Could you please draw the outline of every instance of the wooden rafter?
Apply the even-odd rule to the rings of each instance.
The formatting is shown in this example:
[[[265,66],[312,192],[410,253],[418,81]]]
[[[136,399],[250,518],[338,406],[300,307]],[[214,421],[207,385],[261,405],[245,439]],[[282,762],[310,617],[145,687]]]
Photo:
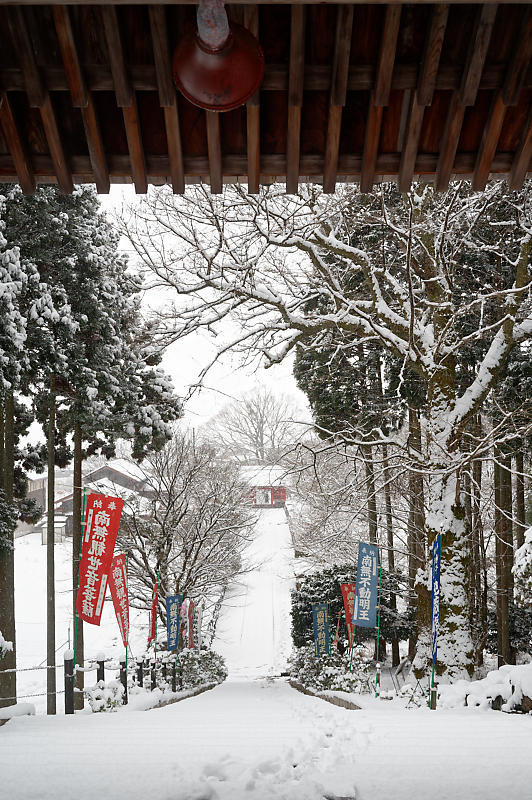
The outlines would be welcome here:
[[[472,188],[478,191],[483,190],[486,185],[502,128],[507,106],[503,103],[502,94],[500,91],[495,94],[489,111],[487,120],[478,152],[472,182]]]
[[[305,58],[305,8],[300,5],[293,5],[291,11],[290,50],[289,69],[288,102],[288,117],[286,169],[286,193],[297,193],[299,176],[301,114],[303,99]]]
[[[517,104],[526,76],[532,57],[532,9],[528,7],[523,10],[523,12],[517,38],[514,48],[514,55],[509,65],[505,79],[502,97],[504,104],[511,106]]]
[[[532,160],[532,110],[531,108],[522,137],[521,141],[515,155],[510,172],[508,182],[511,189],[521,189],[528,169]]]
[[[405,135],[405,140],[401,152],[401,158],[399,170],[398,185],[399,191],[406,192],[410,189],[415,167],[422,124],[425,111],[425,105],[418,102],[417,91],[413,91],[411,96]]]
[[[486,4],[480,6],[477,12],[473,34],[469,46],[466,64],[463,74],[462,83],[460,90],[460,102],[465,106],[472,106],[475,102],[485,62],[497,11],[497,4]]]
[[[335,192],[343,107],[346,102],[353,21],[353,6],[338,6],[335,45],[331,85],[327,134],[324,164],[323,187],[325,193]]]
[[[260,92],[256,91],[246,105],[247,151],[247,161],[248,191],[251,195],[259,193],[260,178]],[[253,35],[258,39],[259,37],[259,14],[257,5],[251,5],[245,7],[244,24]]]
[[[212,194],[218,194],[222,192],[223,184],[220,127],[220,119],[219,112],[206,111],[207,136],[208,146],[209,169],[211,190]]]
[[[429,106],[432,102],[437,80],[438,71],[449,11],[449,4],[437,4],[433,8],[419,73],[417,95],[417,100],[420,105]]]
[[[383,107],[376,104],[372,93],[369,103],[365,134],[364,147],[360,172],[360,188],[362,192],[366,193],[371,191],[374,183],[379,147],[383,111]]]
[[[147,191],[147,176],[146,163],[142,140],[137,104],[135,95],[133,93],[132,100],[132,106],[122,109],[128,146],[133,183],[137,194],[145,194]]]
[[[17,125],[9,99],[7,92],[2,92],[0,99],[0,123],[14,163],[19,184],[25,194],[33,194],[36,186],[35,178],[31,162],[27,154],[26,148],[20,137]]]
[[[116,8],[114,6],[106,5],[101,7],[102,18],[107,42],[109,58],[116,98],[117,106],[124,108],[130,108],[133,104],[133,90],[129,76],[127,71],[121,34],[118,19]]]
[[[387,5],[381,42],[375,86],[375,104],[378,106],[384,106],[388,105],[390,93],[392,85],[392,80],[401,15],[401,5]]]
[[[84,108],[88,107],[88,94],[74,37],[68,7],[55,5],[53,9],[53,15],[58,41],[74,107]]]

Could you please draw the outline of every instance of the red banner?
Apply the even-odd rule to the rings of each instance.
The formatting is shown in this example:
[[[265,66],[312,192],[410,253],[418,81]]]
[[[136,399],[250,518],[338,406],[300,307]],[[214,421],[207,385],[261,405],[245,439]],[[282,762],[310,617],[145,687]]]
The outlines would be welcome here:
[[[341,584],[341,589],[343,597],[347,631],[348,633],[349,648],[352,649],[354,628],[353,621],[353,613],[355,589],[356,585],[355,583],[351,583],[347,584]]]
[[[191,599],[188,606],[188,647],[194,650],[194,627],[193,623],[194,615],[194,603]]]
[[[79,617],[88,623],[100,625],[107,584],[124,501],[120,498],[96,494],[91,494],[88,498],[79,575],[79,585],[76,603],[76,609]]]
[[[113,557],[109,575],[109,586],[117,620],[120,630],[124,647],[127,648],[129,632],[129,617],[128,594],[126,558],[124,554]]]
[[[150,624],[149,629],[148,644],[156,639],[156,630],[157,608],[158,577],[156,579],[152,594],[152,604],[150,616]]]

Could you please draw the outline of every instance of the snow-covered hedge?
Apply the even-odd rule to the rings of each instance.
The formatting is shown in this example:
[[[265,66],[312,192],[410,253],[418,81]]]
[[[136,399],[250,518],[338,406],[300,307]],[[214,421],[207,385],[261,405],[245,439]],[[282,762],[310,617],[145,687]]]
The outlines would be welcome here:
[[[313,689],[320,691],[328,690],[350,692],[365,692],[370,691],[369,685],[370,667],[363,659],[362,654],[355,649],[353,653],[352,669],[350,671],[350,655],[347,651],[343,656],[336,650],[317,659],[314,653],[314,644],[296,649],[290,661],[290,677],[306,688]]]
[[[176,685],[178,690],[189,689],[208,684],[223,682],[227,676],[227,670],[224,659],[217,653],[211,650],[184,649],[178,655],[176,669]]]
[[[124,688],[120,681],[114,680],[107,683],[100,681],[93,687],[85,688],[84,693],[93,712],[108,712],[117,711],[123,702]]]
[[[0,630],[0,659],[4,657],[8,651],[12,651],[13,647],[12,642],[6,641]]]
[[[532,606],[532,526],[525,532],[524,543],[516,552],[515,555],[513,571],[515,579],[517,600],[524,606]]]
[[[466,706],[470,708],[491,708],[508,712],[516,711],[525,712],[532,712],[532,663],[516,666],[506,665],[496,670],[489,672],[485,678],[472,682],[461,680],[449,685],[444,685],[439,688],[438,695],[438,708],[452,708],[462,706]]]

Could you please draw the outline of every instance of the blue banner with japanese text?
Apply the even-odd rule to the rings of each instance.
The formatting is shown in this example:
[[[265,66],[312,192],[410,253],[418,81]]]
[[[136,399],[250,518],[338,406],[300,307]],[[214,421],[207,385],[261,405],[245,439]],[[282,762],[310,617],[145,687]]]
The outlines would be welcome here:
[[[330,653],[329,618],[329,607],[327,602],[312,604],[314,638],[315,644],[315,653],[316,657],[320,656],[324,653]]]
[[[440,574],[441,552],[441,535],[437,535],[432,547],[432,663],[434,668],[437,655],[437,643],[439,623],[440,603]]]
[[[169,651],[177,649],[178,644],[180,616],[182,596],[179,594],[166,597],[166,613],[168,645],[167,646]]]
[[[373,628],[377,626],[378,580],[379,565],[378,556],[378,546],[360,542],[358,550],[358,561],[353,613],[353,624],[359,627]]]

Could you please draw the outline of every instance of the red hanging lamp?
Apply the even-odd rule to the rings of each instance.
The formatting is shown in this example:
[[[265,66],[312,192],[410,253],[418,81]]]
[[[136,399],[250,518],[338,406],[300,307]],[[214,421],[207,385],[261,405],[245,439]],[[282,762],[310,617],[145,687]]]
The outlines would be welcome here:
[[[243,105],[261,85],[264,74],[264,54],[258,41],[245,27],[229,21],[222,0],[201,0],[197,12],[197,31],[184,36],[176,47],[173,59],[173,75],[176,86],[190,102],[202,108],[214,111],[229,111]]]

